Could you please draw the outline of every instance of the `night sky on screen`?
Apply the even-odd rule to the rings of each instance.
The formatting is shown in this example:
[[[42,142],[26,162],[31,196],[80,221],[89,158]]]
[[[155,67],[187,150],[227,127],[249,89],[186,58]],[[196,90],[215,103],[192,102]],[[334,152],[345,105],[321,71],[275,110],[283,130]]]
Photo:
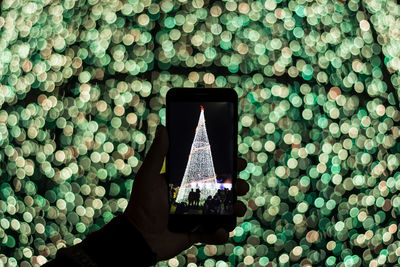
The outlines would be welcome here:
[[[227,156],[233,153],[231,145],[233,127],[231,121],[233,111],[233,107],[231,103],[223,102],[171,102],[171,115],[168,119],[168,124],[170,124],[170,131],[169,135],[170,141],[169,151],[171,159],[169,163],[171,182],[176,185],[179,185],[183,177],[194,136],[200,113],[202,104],[205,110],[206,128],[211,148],[214,166],[217,177],[222,174],[231,176],[232,170],[232,158]]]

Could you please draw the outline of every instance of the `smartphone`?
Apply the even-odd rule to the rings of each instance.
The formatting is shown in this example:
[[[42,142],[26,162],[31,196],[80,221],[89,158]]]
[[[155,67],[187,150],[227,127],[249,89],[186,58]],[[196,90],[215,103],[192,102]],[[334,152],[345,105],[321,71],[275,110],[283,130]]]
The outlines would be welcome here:
[[[168,91],[166,98],[166,123],[169,139],[169,146],[165,168],[168,185],[169,213],[168,228],[174,232],[212,232],[221,227],[231,231],[236,225],[236,217],[233,210],[233,205],[237,198],[234,186],[237,178],[237,145],[238,123],[238,97],[234,89],[220,88],[173,88]]]

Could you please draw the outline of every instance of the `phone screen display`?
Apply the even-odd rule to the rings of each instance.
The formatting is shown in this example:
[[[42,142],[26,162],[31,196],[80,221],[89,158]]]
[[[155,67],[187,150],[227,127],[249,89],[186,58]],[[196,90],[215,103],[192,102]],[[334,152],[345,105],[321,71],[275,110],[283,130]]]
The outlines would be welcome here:
[[[173,101],[169,107],[170,111],[168,119],[169,129],[169,159],[167,163],[169,171],[169,190],[170,214],[207,215],[233,215],[233,201],[232,180],[234,172],[233,167],[233,140],[233,124],[234,108],[232,102],[195,102]]]

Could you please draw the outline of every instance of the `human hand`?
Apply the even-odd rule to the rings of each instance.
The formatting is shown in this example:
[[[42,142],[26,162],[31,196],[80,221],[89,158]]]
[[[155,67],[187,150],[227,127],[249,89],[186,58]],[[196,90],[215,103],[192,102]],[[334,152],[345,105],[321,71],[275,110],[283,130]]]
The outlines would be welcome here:
[[[169,211],[168,196],[168,187],[164,175],[160,173],[164,160],[168,150],[168,136],[166,128],[160,124],[157,128],[156,135],[152,145],[146,156],[144,161],[135,178],[132,189],[132,193],[127,207],[124,213],[130,221],[142,235],[150,247],[157,256],[157,260],[164,260],[172,258],[195,243],[199,242],[210,244],[223,244],[228,240],[229,234],[225,229],[220,228],[214,233],[205,234],[195,233],[176,233],[168,231],[168,215]],[[245,195],[249,189],[247,182],[238,178],[236,185],[237,196]],[[235,215],[239,217],[245,215],[246,207],[241,201],[237,201],[234,206]],[[242,171],[246,166],[246,161],[242,159],[237,160],[238,172]]]

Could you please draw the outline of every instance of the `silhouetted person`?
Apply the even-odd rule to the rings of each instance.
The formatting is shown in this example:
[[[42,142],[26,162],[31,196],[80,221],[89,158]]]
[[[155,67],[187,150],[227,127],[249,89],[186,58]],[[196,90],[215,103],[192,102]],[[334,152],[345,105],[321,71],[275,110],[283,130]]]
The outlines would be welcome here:
[[[176,205],[176,209],[175,213],[178,214],[184,214],[187,210],[188,212],[188,207],[186,203],[184,202],[180,202],[182,203],[177,203]]]
[[[193,187],[189,193],[188,198],[190,208],[191,206],[192,208],[195,201],[195,193],[193,189]]]
[[[203,214],[210,214],[211,197],[212,196],[208,196],[204,203],[203,208]]]
[[[170,203],[172,204],[174,201],[175,190],[171,184],[171,186],[169,192]]]
[[[200,198],[201,193],[199,188],[197,188],[195,194],[195,199],[194,203],[195,201],[195,206],[197,207],[199,206]]]

